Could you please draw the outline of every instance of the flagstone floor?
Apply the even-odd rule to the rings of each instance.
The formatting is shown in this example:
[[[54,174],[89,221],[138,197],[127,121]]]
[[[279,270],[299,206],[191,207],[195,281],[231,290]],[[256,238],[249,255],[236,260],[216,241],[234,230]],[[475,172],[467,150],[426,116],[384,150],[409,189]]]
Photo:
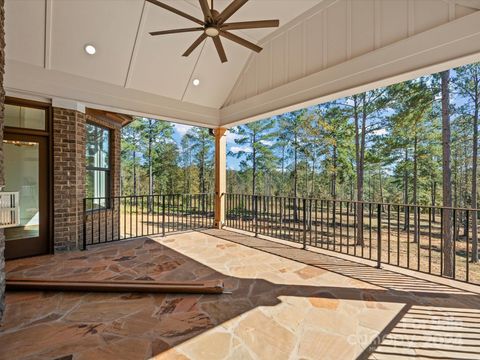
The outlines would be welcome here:
[[[451,358],[480,359],[480,294],[463,290],[323,254],[302,250],[282,244],[222,230],[174,234],[165,238],[146,238],[93,247],[85,252],[76,252],[24,259],[7,262],[7,278],[29,277],[62,279],[191,280],[223,279],[228,293],[220,295],[187,295],[33,292],[7,292],[5,314],[0,330],[0,359],[285,359],[352,359],[359,358],[382,359],[442,359]]]

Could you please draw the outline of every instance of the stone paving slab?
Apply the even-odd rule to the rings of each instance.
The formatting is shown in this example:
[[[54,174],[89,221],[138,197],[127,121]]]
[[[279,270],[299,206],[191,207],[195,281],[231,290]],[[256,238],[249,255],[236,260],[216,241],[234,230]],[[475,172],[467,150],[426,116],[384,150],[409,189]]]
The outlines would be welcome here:
[[[409,359],[413,357],[429,359],[455,358],[480,359],[480,296],[474,293],[349,261],[227,231],[211,230],[172,235],[165,238],[145,238],[94,247],[85,252],[77,252],[9,261],[6,265],[7,277],[97,280],[102,279],[143,280],[194,280],[223,279],[230,294],[205,295],[130,294],[39,292],[7,292],[6,311],[0,330],[0,359],[304,359]]]

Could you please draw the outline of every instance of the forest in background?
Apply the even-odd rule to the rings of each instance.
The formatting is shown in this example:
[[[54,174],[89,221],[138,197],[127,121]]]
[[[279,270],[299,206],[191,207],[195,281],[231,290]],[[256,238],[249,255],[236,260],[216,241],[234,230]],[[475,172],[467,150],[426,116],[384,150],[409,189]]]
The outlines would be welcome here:
[[[442,189],[444,172],[448,171],[451,180],[452,206],[476,208],[478,121],[480,102],[480,64],[476,63],[449,71],[448,91],[451,165],[446,171],[442,160],[442,83],[440,73],[428,76],[277,116],[230,129],[235,146],[230,146],[227,162],[227,192],[235,193],[342,199],[361,199],[366,201],[434,205],[443,205]],[[122,194],[194,193],[213,192],[213,173],[214,143],[208,129],[192,128],[182,136],[181,141],[174,141],[174,127],[170,122],[139,118],[122,130]],[[233,170],[228,161],[237,157],[238,166]]]

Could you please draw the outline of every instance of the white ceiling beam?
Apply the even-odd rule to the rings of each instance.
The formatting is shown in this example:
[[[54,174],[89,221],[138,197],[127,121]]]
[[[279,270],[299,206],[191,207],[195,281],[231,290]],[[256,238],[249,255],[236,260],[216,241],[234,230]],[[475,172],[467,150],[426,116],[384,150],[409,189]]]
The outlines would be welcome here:
[[[133,70],[139,49],[141,40],[141,35],[144,31],[144,29],[149,7],[146,6],[146,2],[144,2],[140,16],[138,24],[137,31],[132,49],[132,52],[125,79],[124,87],[130,87],[131,81],[133,74]]]
[[[219,127],[219,110],[185,102],[132,89],[127,89],[122,86],[114,85],[74,75],[52,70],[47,70],[42,67],[36,66],[13,60],[6,60],[5,87],[7,91],[18,94],[22,93],[49,98],[59,98],[76,101],[97,109],[114,111],[120,113],[140,115],[199,126],[212,127]]]
[[[480,11],[459,19],[366,54],[295,81],[286,84],[231,105],[225,107],[220,110],[221,126],[230,127],[241,123],[245,123],[350,95],[414,78],[423,75],[462,65],[469,62],[480,61]]]

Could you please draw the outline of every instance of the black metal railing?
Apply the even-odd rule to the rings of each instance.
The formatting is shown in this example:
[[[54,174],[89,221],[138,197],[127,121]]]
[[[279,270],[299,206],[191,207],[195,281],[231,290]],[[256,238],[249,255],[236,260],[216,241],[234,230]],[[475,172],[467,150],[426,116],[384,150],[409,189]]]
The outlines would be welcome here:
[[[305,248],[311,246],[355,256],[374,261],[378,267],[387,264],[473,283],[480,284],[480,264],[471,260],[475,246],[474,236],[478,236],[479,209],[448,208],[442,207],[333,200],[329,200],[237,194],[224,194],[226,205],[226,226],[258,235],[262,235],[299,243]],[[472,221],[478,222],[477,231],[473,232]],[[449,236],[452,240],[446,241]]]
[[[167,195],[145,195],[92,198],[85,198],[83,204],[84,211],[83,232],[83,248],[86,249],[87,245],[91,245],[146,236],[163,235],[171,233],[212,227],[214,223],[214,194],[169,194]]]

